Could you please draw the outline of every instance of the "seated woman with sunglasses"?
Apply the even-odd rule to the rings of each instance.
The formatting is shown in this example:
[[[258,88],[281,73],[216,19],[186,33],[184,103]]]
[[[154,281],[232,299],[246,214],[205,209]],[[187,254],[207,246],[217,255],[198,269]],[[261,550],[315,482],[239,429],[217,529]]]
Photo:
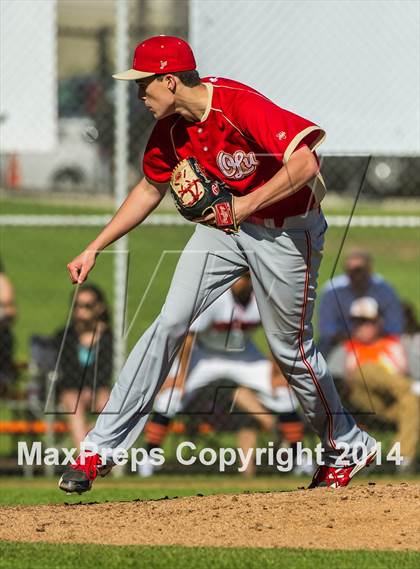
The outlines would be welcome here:
[[[108,310],[105,298],[101,290],[93,284],[80,286],[74,303],[72,318],[69,327],[61,329],[56,335],[58,353],[62,350],[59,359],[58,399],[62,408],[68,415],[68,422],[75,446],[79,447],[90,427],[87,421],[87,413],[100,413],[108,399],[112,382],[112,334]]]

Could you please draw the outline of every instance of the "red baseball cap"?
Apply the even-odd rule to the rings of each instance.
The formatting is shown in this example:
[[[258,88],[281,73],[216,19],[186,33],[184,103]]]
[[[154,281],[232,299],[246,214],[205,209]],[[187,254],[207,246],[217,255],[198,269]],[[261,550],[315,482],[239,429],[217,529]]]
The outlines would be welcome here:
[[[114,74],[113,78],[121,80],[134,80],[149,77],[153,75],[180,71],[184,71],[196,69],[196,62],[191,48],[185,40],[177,37],[160,35],[149,38],[137,45],[134,55],[132,68],[124,72]]]

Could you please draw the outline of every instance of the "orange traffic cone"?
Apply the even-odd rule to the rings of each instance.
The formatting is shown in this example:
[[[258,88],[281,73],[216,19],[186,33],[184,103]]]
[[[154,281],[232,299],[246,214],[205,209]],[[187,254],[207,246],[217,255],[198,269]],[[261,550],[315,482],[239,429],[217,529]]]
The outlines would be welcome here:
[[[18,156],[16,153],[13,153],[8,160],[5,179],[6,183],[6,187],[16,190],[20,188],[21,184],[21,177],[20,166]]]

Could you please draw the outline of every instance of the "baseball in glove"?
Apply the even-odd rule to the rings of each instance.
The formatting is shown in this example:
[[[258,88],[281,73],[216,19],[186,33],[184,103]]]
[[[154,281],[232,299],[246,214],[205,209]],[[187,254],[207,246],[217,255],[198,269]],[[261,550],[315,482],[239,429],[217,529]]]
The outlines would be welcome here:
[[[188,220],[192,220],[203,217],[212,211],[216,217],[214,226],[228,233],[237,233],[239,229],[235,216],[233,204],[234,197],[230,192],[226,184],[218,180],[210,179],[204,171],[196,158],[190,157],[179,162],[175,167],[171,175],[170,186],[171,193],[178,211]]]

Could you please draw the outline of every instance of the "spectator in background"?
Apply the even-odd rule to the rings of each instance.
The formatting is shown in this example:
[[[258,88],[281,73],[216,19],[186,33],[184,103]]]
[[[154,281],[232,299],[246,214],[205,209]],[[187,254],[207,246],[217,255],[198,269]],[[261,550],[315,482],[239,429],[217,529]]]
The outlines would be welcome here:
[[[98,413],[102,410],[108,399],[112,380],[112,358],[113,348],[112,335],[108,310],[105,298],[101,290],[94,285],[90,284],[79,287],[75,301],[72,318],[69,328],[60,330],[56,335],[56,340],[59,357],[59,370],[58,393],[60,404],[69,415],[69,424],[75,445],[79,447],[89,428],[86,417],[87,413],[91,411]]]
[[[320,338],[318,344],[323,355],[327,358],[333,348],[343,341],[349,339],[350,327],[350,307],[357,298],[368,296],[374,298],[378,304],[383,323],[383,330],[385,334],[400,335],[403,331],[403,317],[401,303],[395,291],[379,274],[373,273],[373,263],[370,254],[363,250],[354,250],[349,252],[345,259],[344,266],[345,274],[335,277],[324,286],[321,292],[319,307],[319,317],[318,322]]]
[[[412,390],[420,397],[420,324],[417,319],[415,308],[412,303],[405,301],[403,302],[404,320],[404,332],[402,336],[402,343],[407,353],[408,361],[408,367],[410,376],[413,380]]]
[[[0,396],[5,395],[17,378],[17,370],[13,359],[14,353],[14,338],[12,329],[17,313],[15,301],[15,293],[14,288],[9,278],[2,272],[0,272]]]
[[[412,467],[415,459],[420,427],[420,409],[418,399],[412,389],[412,380],[407,376],[408,366],[406,353],[399,337],[386,334],[383,320],[380,316],[379,306],[376,300],[370,297],[363,297],[354,301],[350,308],[352,336],[345,344],[347,354],[346,361],[346,373],[351,401],[360,411],[376,413],[382,421],[395,423],[397,427],[396,441],[401,443],[401,455],[404,459],[402,468],[407,469]]]

